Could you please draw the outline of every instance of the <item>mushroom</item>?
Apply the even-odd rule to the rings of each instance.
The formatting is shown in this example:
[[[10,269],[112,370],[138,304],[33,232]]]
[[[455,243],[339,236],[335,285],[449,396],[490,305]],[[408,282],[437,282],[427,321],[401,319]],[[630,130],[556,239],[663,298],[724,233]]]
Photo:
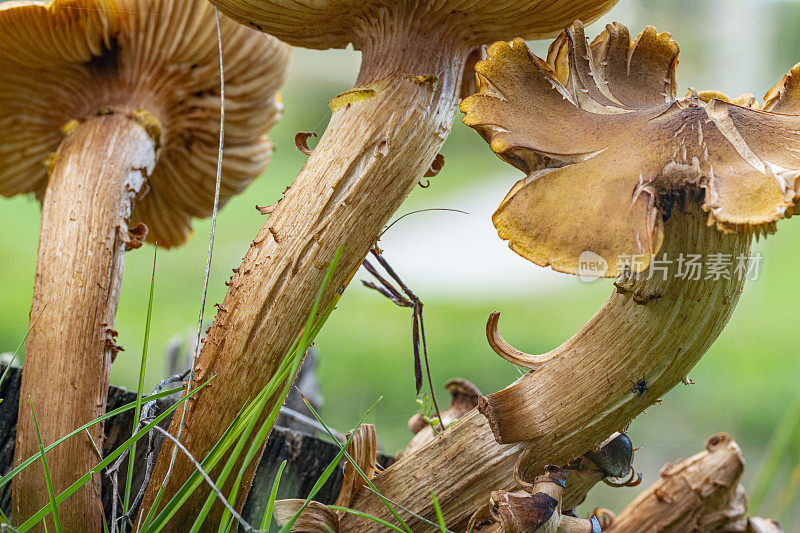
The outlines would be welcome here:
[[[681,381],[719,334],[732,312],[745,280],[744,269],[735,271],[737,263],[747,265],[751,236],[774,232],[777,220],[793,215],[800,161],[792,144],[800,141],[800,117],[773,113],[781,97],[760,110],[742,107],[720,98],[701,99],[694,94],[675,100],[674,70],[679,52],[675,41],[649,27],[632,43],[624,26],[612,25],[588,47],[580,22],[575,24],[550,48],[550,64],[532,56],[522,40],[490,46],[487,60],[477,64],[481,92],[462,101],[465,122],[480,131],[500,157],[529,173],[514,186],[492,218],[499,233],[517,253],[538,264],[578,275],[587,254],[608,266],[602,276],[619,277],[614,295],[582,331],[544,356],[512,356],[535,361],[534,371],[506,389],[481,399],[479,409],[487,416],[499,442],[514,442],[556,434],[546,406],[553,400],[543,389],[563,395],[559,400],[572,407],[558,417],[569,419],[586,434],[620,427]],[[728,265],[729,270],[685,275],[681,258],[691,256]],[[552,386],[553,380],[567,375],[575,382],[567,391]]]
[[[605,306],[577,333],[549,355],[530,357],[537,369],[501,392],[480,398],[479,408],[449,427],[447,439],[437,439],[389,467],[375,483],[387,499],[400,498],[397,488],[418,484],[436,492],[446,516],[456,524],[465,519],[464,510],[479,501],[483,489],[511,484],[502,475],[522,449],[532,448],[529,469],[567,463],[631,421],[683,379],[724,328],[743,288],[752,236],[774,231],[777,220],[792,215],[800,166],[800,117],[786,113],[800,113],[800,66],[769,92],[763,110],[738,106],[725,99],[676,98],[674,76],[678,47],[667,35],[648,27],[632,44],[627,29],[617,23],[608,27],[589,47],[580,24],[575,24],[552,45],[547,62],[533,56],[521,40],[493,44],[476,68],[482,91],[462,102],[465,122],[479,130],[499,156],[530,175],[512,188],[493,220],[515,251],[543,265],[578,274],[581,252],[588,251],[607,262],[606,276],[622,275]],[[686,259],[695,256],[732,262],[729,275],[684,276]],[[404,490],[404,505],[424,516],[430,516],[430,505]],[[362,497],[354,505],[360,510],[386,517],[374,502]],[[455,479],[449,472],[472,472],[466,479]]]
[[[480,390],[468,380],[460,379],[451,379],[444,385],[452,397],[449,409],[441,413],[442,419],[435,431],[421,413],[415,414],[408,422],[408,426],[414,436],[400,455],[404,455],[414,451],[433,439],[439,433],[459,418],[473,409],[477,406]]]
[[[545,469],[545,474],[537,477],[534,482],[522,490],[514,491],[493,491],[489,497],[488,513],[479,510],[473,517],[469,525],[476,531],[488,531],[487,526],[491,527],[492,522],[500,525],[504,533],[600,533],[598,518],[581,519],[568,513],[562,513],[562,502],[569,471],[549,464]]]
[[[568,463],[565,468],[569,472],[569,476],[563,497],[563,509],[573,509],[584,501],[589,490],[596,484],[601,481],[613,487],[637,486],[641,481],[642,477],[641,473],[637,474],[632,466],[633,461],[634,449],[630,439],[625,433],[615,433],[598,447],[588,451],[582,456]],[[524,462],[527,453],[523,453],[518,461],[515,471],[515,476]],[[517,483],[520,484],[520,480],[517,476]]]
[[[212,214],[219,140],[220,97],[219,58],[213,6],[184,0],[56,0],[7,2],[0,6],[0,136],[0,195],[34,193],[42,202],[42,220],[31,319],[38,319],[27,339],[21,395],[31,399],[46,444],[105,413],[109,366],[118,348],[113,327],[122,276],[124,250],[137,247],[148,230],[146,239],[163,247],[180,246],[191,234],[191,219]],[[225,55],[227,115],[220,204],[242,190],[265,169],[272,147],[265,133],[281,114],[281,104],[275,93],[283,80],[288,57],[288,46],[222,18],[221,31]],[[47,454],[56,495],[99,462],[93,445],[102,442],[102,424],[95,425],[88,435],[77,435]],[[68,531],[100,531],[99,476],[60,506],[62,525]],[[49,502],[41,468],[37,463],[13,478],[13,516],[20,523]],[[21,401],[15,456],[17,464],[39,451],[30,403]]]
[[[527,0],[475,1],[317,0],[312,2],[221,0],[215,2],[223,12],[243,23],[273,35],[293,45],[319,49],[353,47],[362,52],[362,65],[354,88],[329,101],[333,117],[302,170],[276,206],[252,244],[230,286],[222,306],[228,312],[216,318],[195,366],[195,383],[215,374],[215,387],[231,392],[226,395],[199,393],[187,412],[184,430],[193,436],[187,447],[196,458],[205,456],[243,405],[269,381],[303,327],[325,275],[326,266],[340,245],[344,246],[339,265],[321,301],[320,310],[346,286],[394,212],[428,170],[450,130],[467,58],[484,43],[517,35],[533,38],[553,35],[577,17],[596,18],[615,4],[617,0],[552,0],[534,3]],[[179,455],[162,501],[167,501],[195,469],[188,460]],[[204,486],[179,510],[173,522],[178,525],[195,514],[207,497]],[[161,453],[145,502],[152,502],[169,466],[169,460]],[[180,422],[176,416],[170,431],[176,435]],[[244,478],[246,487],[255,468],[251,466]]]

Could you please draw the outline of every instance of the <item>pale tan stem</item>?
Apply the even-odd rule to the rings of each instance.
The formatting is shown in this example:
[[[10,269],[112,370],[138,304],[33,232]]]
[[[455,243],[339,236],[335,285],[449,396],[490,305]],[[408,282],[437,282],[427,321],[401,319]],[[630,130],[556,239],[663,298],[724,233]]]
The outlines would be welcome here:
[[[740,276],[718,280],[689,280],[676,277],[679,254],[731,254],[734,259],[749,252],[749,238],[721,232],[706,226],[706,215],[695,207],[688,213],[673,212],[665,224],[665,240],[659,258],[672,260],[664,281],[661,274],[619,286],[599,312],[578,333],[551,353],[558,356],[536,372],[530,373],[505,390],[481,400],[488,419],[475,409],[450,427],[446,435],[413,452],[375,478],[375,484],[386,497],[399,502],[425,517],[434,516],[429,494],[432,489],[437,495],[450,525],[464,526],[472,513],[484,503],[490,490],[510,489],[515,485],[511,474],[518,454],[526,448],[533,448],[527,467],[531,472],[548,464],[565,464],[595,446],[647,408],[683,379],[721,332],[738,300],[744,279]],[[355,508],[386,518],[386,511],[380,501],[365,494],[354,503]],[[341,531],[376,531],[368,522],[348,516],[342,520]],[[633,383],[644,377],[649,389],[641,396],[632,392]],[[410,520],[415,531],[427,531],[426,525]],[[525,441],[517,444],[497,444],[495,434],[501,442]]]
[[[156,151],[154,141],[140,124],[124,115],[112,114],[90,118],[80,124],[61,144],[57,152],[43,203],[39,250],[31,317],[40,317],[27,338],[15,454],[15,465],[38,452],[38,443],[29,400],[33,405],[45,445],[105,413],[109,366],[116,348],[113,327],[123,270],[123,257],[128,230],[127,222],[135,197],[144,187],[147,172],[155,167]],[[48,453],[49,468],[57,495],[99,462],[90,438],[80,433]],[[99,475],[59,506],[63,531],[101,531],[100,480]],[[13,479],[13,519],[19,524],[49,503],[41,462],[37,461]],[[97,443],[103,442],[102,424],[90,428],[91,438]]]
[[[344,252],[321,306],[323,310],[335,292],[344,289],[390,218],[427,169],[450,131],[464,63],[470,48],[444,36],[425,34],[408,23],[385,25],[372,31],[375,41],[362,46],[363,62],[357,88],[331,101],[334,111],[330,124],[306,164],[251,245],[235,276],[196,363],[194,386],[216,376],[209,387],[189,401],[183,442],[195,457],[204,457],[239,411],[270,380],[305,323],[332,256],[341,244]],[[206,497],[206,490],[197,490],[170,523],[167,530],[178,531],[193,520]],[[179,455],[162,501],[167,502],[193,470],[193,466]],[[161,454],[143,506],[148,509],[166,473],[170,455],[168,446]],[[241,506],[251,479],[252,467],[239,493]],[[169,431],[177,433],[180,416],[175,418]],[[217,511],[211,513],[209,524],[214,522]]]

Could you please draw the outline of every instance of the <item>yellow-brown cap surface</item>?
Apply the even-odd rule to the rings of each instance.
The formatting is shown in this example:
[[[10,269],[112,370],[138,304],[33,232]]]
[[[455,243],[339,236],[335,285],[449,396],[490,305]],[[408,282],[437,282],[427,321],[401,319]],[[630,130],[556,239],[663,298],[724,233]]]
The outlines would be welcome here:
[[[271,34],[292,45],[318,49],[343,48],[352,42],[356,49],[362,48],[360,41],[387,22],[389,11],[400,10],[407,12],[408,19],[424,19],[427,26],[461,37],[475,45],[520,36],[531,39],[553,36],[574,20],[592,21],[613,7],[619,0],[424,0],[413,2],[401,2],[397,0],[313,0],[301,2],[290,0],[212,0],[223,12],[243,23]]]
[[[220,108],[219,58],[213,5],[184,0],[56,0],[52,2],[18,1],[0,4],[0,160],[0,194],[7,196],[31,192],[42,198],[47,184],[47,161],[69,130],[69,122],[113,111],[139,117],[159,146],[158,164],[149,177],[147,193],[136,202],[131,223],[145,222],[151,230],[147,239],[167,248],[181,244],[191,233],[191,218],[210,216],[213,204],[218,148]],[[282,107],[276,92],[284,79],[289,47],[221,16],[221,26],[226,84],[225,142],[220,203],[241,191],[265,169],[272,148],[265,132],[279,119]]]
[[[674,74],[679,49],[669,35],[648,27],[633,43],[623,25],[610,25],[589,47],[581,24],[576,23],[551,45],[548,63],[532,55],[522,40],[495,43],[488,51],[488,59],[476,65],[481,91],[463,101],[464,122],[481,133],[498,156],[529,174],[511,190],[492,218],[499,234],[516,252],[534,262],[563,272],[578,273],[582,254],[592,252],[607,261],[606,276],[615,277],[627,266],[638,272],[648,267],[651,255],[659,251],[663,237],[663,220],[687,201],[699,201],[713,223],[722,231],[755,234],[773,231],[776,220],[792,216],[800,187],[800,116],[773,113],[768,111],[798,111],[795,70],[770,92],[764,112],[748,95],[732,100],[711,91],[676,100]]]

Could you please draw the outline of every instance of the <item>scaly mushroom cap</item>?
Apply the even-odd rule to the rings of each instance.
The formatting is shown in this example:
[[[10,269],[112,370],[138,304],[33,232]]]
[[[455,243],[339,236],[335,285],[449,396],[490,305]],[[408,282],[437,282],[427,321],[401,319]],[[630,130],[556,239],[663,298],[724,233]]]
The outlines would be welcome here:
[[[619,0],[587,0],[579,2],[568,0],[531,1],[527,0],[421,0],[406,8],[410,16],[424,19],[430,28],[453,28],[448,33],[461,36],[471,44],[480,44],[517,36],[533,39],[550,37],[578,18],[588,21],[595,19],[613,7]],[[403,4],[392,0],[314,0],[303,2],[291,0],[214,0],[221,10],[238,21],[273,35],[290,44],[310,48],[343,48],[352,43],[356,49],[361,49],[360,37],[373,33],[370,28],[383,22],[389,10]]]
[[[698,201],[720,231],[756,234],[773,232],[775,221],[793,215],[800,187],[800,116],[777,113],[800,113],[800,95],[797,66],[768,95],[763,112],[748,94],[733,101],[716,92],[676,99],[674,74],[679,48],[669,35],[649,27],[632,43],[626,28],[613,23],[589,46],[581,22],[576,22],[552,44],[546,62],[533,55],[521,39],[493,44],[488,50],[487,59],[476,65],[480,92],[463,100],[464,123],[478,130],[498,156],[529,174],[513,187],[492,218],[499,234],[514,251],[537,264],[570,273],[578,273],[583,252],[598,254],[609,264],[604,276],[615,277],[627,267],[636,272],[644,271],[663,241],[663,224],[675,202]]]
[[[103,113],[120,112],[138,118],[161,146],[157,165],[149,178],[149,191],[135,204],[131,225],[144,221],[150,229],[148,239],[166,247],[180,245],[191,233],[191,217],[209,217],[213,205],[219,130],[219,58],[213,5],[185,0],[56,0],[52,2],[18,1],[0,4],[0,170],[0,194],[7,196],[31,192],[42,198],[48,181],[47,162],[70,129],[69,123]],[[226,80],[226,113],[224,157],[220,204],[241,191],[265,169],[272,147],[265,133],[278,120],[282,107],[276,91],[283,81],[289,48],[272,37],[266,37],[224,17],[220,18]]]

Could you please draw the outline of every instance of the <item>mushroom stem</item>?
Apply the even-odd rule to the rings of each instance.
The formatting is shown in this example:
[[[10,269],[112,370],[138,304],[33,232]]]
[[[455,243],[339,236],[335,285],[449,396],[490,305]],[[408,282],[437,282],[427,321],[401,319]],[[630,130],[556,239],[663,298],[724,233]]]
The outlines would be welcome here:
[[[156,160],[156,143],[141,124],[124,114],[114,113],[91,117],[75,126],[58,148],[43,202],[39,249],[31,316],[40,318],[31,330],[27,340],[23,373],[15,455],[15,465],[39,452],[31,404],[35,412],[45,446],[105,412],[110,362],[119,348],[115,343],[113,327],[123,270],[123,256],[128,238],[128,220],[136,197],[143,189]],[[59,493],[100,462],[93,444],[87,435],[81,433],[47,453],[55,494]],[[101,525],[100,478],[96,477],[58,507],[64,531],[100,531]],[[20,524],[49,502],[41,462],[37,461],[13,479],[13,517]],[[103,439],[103,424],[97,424],[88,431],[94,443],[99,445]]]
[[[360,33],[370,42],[359,42],[364,57],[356,88],[331,100],[332,120],[307,162],[256,237],[231,283],[222,305],[226,312],[218,314],[195,364],[194,386],[215,375],[209,394],[201,392],[189,404],[183,434],[191,437],[185,444],[194,457],[204,457],[243,406],[270,380],[304,325],[333,254],[340,245],[345,245],[339,264],[319,307],[323,310],[333,295],[345,288],[388,221],[431,164],[450,130],[469,46],[450,36],[431,34],[441,30],[421,24],[382,19],[381,24]],[[195,491],[170,524],[179,529],[193,520],[206,498],[205,488]],[[193,465],[179,454],[162,502],[167,502],[192,472]],[[144,502],[145,509],[151,504],[167,470],[171,455],[166,445],[160,456]],[[244,478],[239,505],[243,503],[254,469],[253,464]],[[180,417],[175,417],[169,431],[176,435]]]
[[[482,504],[488,491],[513,487],[512,471],[517,455],[526,448],[532,448],[525,466],[530,472],[550,464],[565,464],[598,444],[611,433],[618,430],[680,382],[722,331],[739,298],[744,276],[731,275],[731,279],[684,279],[677,277],[680,254],[730,254],[734,258],[749,253],[749,237],[737,234],[726,234],[706,225],[706,216],[697,206],[686,214],[674,210],[665,224],[664,244],[657,260],[670,260],[664,280],[660,273],[628,283],[620,283],[602,309],[575,335],[551,353],[556,356],[547,366],[527,375],[503,391],[480,399],[484,417],[475,409],[450,427],[445,438],[437,439],[401,459],[374,480],[377,487],[386,498],[399,501],[423,517],[435,516],[428,494],[433,489],[449,522],[455,527],[465,524],[472,512]],[[386,518],[380,500],[363,496],[354,503],[354,508]],[[370,524],[347,516],[342,520],[341,531],[375,531]],[[645,378],[648,389],[640,396],[631,391],[631,381]],[[425,531],[425,525],[412,520],[415,531]]]

